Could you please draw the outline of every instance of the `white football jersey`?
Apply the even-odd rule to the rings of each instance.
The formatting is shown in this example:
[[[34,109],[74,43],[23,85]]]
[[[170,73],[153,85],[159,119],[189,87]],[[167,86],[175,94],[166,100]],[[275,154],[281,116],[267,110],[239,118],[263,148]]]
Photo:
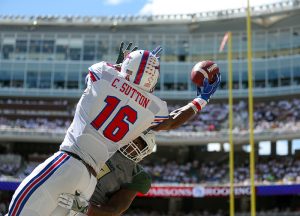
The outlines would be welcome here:
[[[169,118],[169,115],[166,102],[152,94],[142,90],[119,75],[118,70],[112,65],[105,62],[101,62],[91,66],[89,69],[88,85],[77,105],[75,115],[72,123],[68,130],[64,140],[60,148],[62,150],[73,152],[94,168],[97,173],[98,173],[106,161],[120,148],[136,138],[145,130],[154,125],[158,124],[164,120]]]

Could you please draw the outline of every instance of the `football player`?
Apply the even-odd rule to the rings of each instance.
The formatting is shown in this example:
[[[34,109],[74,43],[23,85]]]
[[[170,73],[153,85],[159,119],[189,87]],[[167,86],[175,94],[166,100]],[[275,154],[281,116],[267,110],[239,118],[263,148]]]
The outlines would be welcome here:
[[[119,215],[128,209],[138,192],[145,194],[150,189],[151,183],[151,178],[138,163],[146,156],[152,153],[155,142],[155,137],[152,131],[142,134],[142,135],[119,150],[107,161],[105,166],[102,169],[98,177],[97,185],[93,194],[89,202],[83,198],[77,193],[76,195],[70,194],[61,194],[58,200],[59,205],[65,208],[78,212],[77,216],[81,215],[98,216],[108,215],[113,216]]]
[[[121,65],[116,66],[104,61],[93,65],[89,69],[88,85],[77,105],[74,117],[58,152],[37,167],[29,176],[25,178],[15,192],[9,207],[9,216],[33,216],[66,215],[65,209],[57,206],[57,199],[60,193],[73,193],[80,190],[82,196],[88,200],[91,196],[97,183],[96,177],[107,160],[120,148],[136,138],[144,131],[150,127],[154,130],[169,130],[180,126],[202,109],[207,103],[220,84],[219,75],[212,85],[205,78],[203,87],[196,98],[190,103],[169,115],[166,102],[161,100],[152,93],[156,85],[159,76],[160,64],[158,58],[160,47],[151,52],[147,50],[136,50],[123,57]]]

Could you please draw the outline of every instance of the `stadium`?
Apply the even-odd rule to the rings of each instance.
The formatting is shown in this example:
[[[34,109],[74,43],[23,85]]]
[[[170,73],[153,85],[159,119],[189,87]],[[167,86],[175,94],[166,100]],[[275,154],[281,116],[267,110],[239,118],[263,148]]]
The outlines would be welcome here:
[[[228,75],[227,46],[223,52],[219,52],[219,47],[226,31],[232,31],[232,39],[234,118],[234,155],[235,209],[236,215],[243,216],[250,215],[250,185],[249,154],[248,101],[246,8],[240,8],[189,14],[140,16],[105,16],[101,17],[77,16],[10,16],[0,15],[0,184],[0,215],[7,213],[8,205],[14,191],[23,179],[40,163],[50,155],[57,151],[73,118],[76,105],[86,86],[85,81],[89,66],[103,60],[114,63],[116,59],[121,41],[132,42],[141,49],[154,49],[158,44],[164,48],[161,58],[161,73],[154,94],[168,102],[170,112],[195,98],[196,88],[190,78],[191,69],[198,61],[211,60],[217,63],[221,71],[222,77],[221,85],[209,103],[201,113],[177,130],[156,133],[157,150],[140,163],[152,177],[152,187],[146,195],[139,194],[128,211],[124,215],[154,216],[159,215],[177,216],[182,215],[194,215],[217,216],[229,215],[229,199],[228,88]],[[255,159],[255,181],[257,216],[277,215],[294,216],[300,215],[299,201],[300,187],[300,8],[300,0],[290,0],[271,4],[251,7],[253,66],[254,123]]]

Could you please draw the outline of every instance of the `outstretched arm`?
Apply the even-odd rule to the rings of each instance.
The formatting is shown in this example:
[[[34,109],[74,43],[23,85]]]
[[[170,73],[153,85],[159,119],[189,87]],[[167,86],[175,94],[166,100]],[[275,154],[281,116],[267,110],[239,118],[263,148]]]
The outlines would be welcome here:
[[[168,130],[178,128],[194,116],[197,112],[193,109],[191,104],[188,104],[184,106],[171,112],[169,116],[169,119],[164,120],[163,122],[158,125],[151,127],[151,130],[159,131],[160,130]]]
[[[203,89],[201,90],[198,86],[197,91],[197,96],[193,101],[182,107],[178,109],[171,112],[168,119],[164,120],[161,124],[150,128],[155,131],[164,130],[168,130],[177,128],[182,125],[190,119],[197,113],[203,109],[209,101],[210,97],[212,96],[219,86],[220,84],[221,79],[220,75],[218,75],[216,80],[213,84],[209,84],[208,79],[204,79]]]

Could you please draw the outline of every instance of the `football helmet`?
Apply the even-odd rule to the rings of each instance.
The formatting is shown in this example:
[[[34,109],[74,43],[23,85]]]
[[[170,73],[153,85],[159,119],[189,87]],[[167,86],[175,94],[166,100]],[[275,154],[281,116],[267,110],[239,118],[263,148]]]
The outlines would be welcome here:
[[[154,147],[156,143],[155,142],[155,134],[151,131],[143,133],[139,136],[139,137],[132,141],[128,144],[120,148],[119,151],[127,158],[137,163],[138,162],[142,160],[143,158],[152,153]]]
[[[157,56],[151,52],[147,50],[138,50],[128,54],[122,64],[121,69],[120,75],[133,84],[142,89],[148,92],[152,92],[156,85],[159,77],[160,65],[159,60]]]

